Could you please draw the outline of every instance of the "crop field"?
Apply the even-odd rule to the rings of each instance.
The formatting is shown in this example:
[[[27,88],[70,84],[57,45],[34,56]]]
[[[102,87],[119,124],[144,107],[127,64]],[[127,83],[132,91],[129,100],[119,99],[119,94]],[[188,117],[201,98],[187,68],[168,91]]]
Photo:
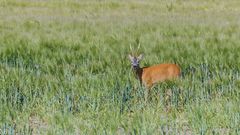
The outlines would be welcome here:
[[[94,0],[15,0],[0,0],[0,134],[126,134],[185,134],[189,135],[200,134],[240,134],[240,4],[240,0]],[[160,83],[151,89],[148,99],[145,103],[144,94],[147,90],[142,87],[134,76],[128,56],[131,52],[130,45],[139,53],[143,53],[145,57],[140,66],[149,66],[161,63],[177,63],[181,68],[181,77],[177,80]],[[140,49],[136,49],[140,43]]]

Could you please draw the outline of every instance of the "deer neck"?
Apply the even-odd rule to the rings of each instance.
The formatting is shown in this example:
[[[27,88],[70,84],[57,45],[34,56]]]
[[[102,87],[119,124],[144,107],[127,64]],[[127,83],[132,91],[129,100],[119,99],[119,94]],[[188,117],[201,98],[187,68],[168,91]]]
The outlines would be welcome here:
[[[143,69],[138,66],[139,67],[133,67],[133,71],[135,76],[140,82],[141,84],[142,82],[142,75]]]

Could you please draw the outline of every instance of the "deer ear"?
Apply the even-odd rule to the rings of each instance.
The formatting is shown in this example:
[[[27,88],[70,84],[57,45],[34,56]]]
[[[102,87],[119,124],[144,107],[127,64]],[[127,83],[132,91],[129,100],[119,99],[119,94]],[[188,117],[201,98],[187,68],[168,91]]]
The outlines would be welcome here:
[[[133,57],[130,53],[128,56],[131,61],[133,60]]]
[[[144,56],[143,54],[140,54],[137,59],[140,60],[142,60]]]

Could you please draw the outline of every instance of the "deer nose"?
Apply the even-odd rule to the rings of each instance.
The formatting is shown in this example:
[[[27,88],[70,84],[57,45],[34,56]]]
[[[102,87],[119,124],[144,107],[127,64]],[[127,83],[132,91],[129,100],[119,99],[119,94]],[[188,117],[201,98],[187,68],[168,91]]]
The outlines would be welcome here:
[[[133,65],[133,68],[138,68],[138,65]]]

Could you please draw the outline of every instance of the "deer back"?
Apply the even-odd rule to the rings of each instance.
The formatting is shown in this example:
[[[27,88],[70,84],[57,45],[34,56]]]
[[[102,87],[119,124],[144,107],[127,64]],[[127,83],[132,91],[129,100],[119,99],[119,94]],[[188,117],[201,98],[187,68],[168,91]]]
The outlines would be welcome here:
[[[178,65],[174,64],[161,64],[157,65],[148,67],[142,69],[142,75],[141,79],[143,84],[148,87],[151,87],[153,84],[176,78],[179,76],[180,76],[180,69]]]

